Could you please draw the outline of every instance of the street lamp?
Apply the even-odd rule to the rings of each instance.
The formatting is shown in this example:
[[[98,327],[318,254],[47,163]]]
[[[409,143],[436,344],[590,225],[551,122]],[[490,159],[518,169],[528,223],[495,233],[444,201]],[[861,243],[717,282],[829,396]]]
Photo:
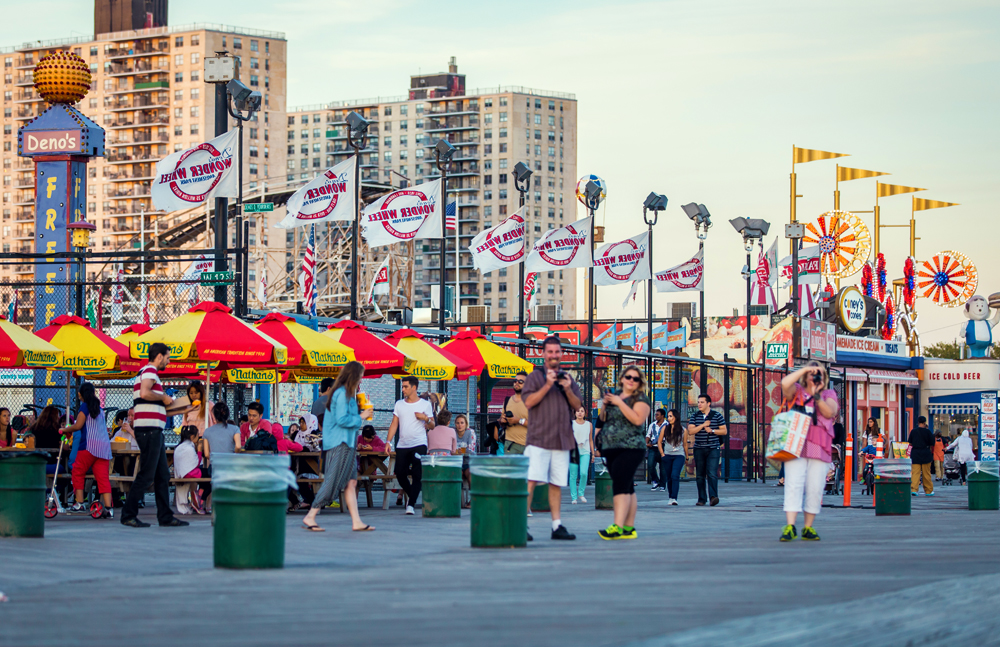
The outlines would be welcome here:
[[[262,100],[262,96],[260,92],[249,88],[238,79],[234,78],[226,83],[226,92],[227,96],[226,109],[230,115],[237,120],[238,128],[238,157],[239,161],[238,170],[237,221],[238,230],[243,214],[243,168],[244,164],[243,147],[243,123],[254,119],[254,114],[260,110]],[[216,285],[216,302],[225,303],[228,289],[226,285]],[[226,246],[228,235],[228,227],[217,232],[217,240],[223,240],[222,249]],[[215,271],[224,271],[227,267],[215,267]],[[228,213],[223,221],[227,223]]]
[[[710,214],[704,204],[690,203],[682,206],[683,211],[694,223],[697,237],[699,241],[699,251],[703,250],[704,242],[707,238],[708,230],[713,225]],[[705,277],[703,272],[702,287],[699,296],[699,309],[701,317],[701,327],[699,349],[701,359],[705,359],[705,343],[707,332],[707,320],[705,314]],[[703,393],[707,391],[707,372],[703,364],[700,372],[700,388]],[[704,254],[702,255],[703,271],[705,266]]]
[[[649,277],[647,284],[647,344],[646,353],[653,353],[653,314],[652,310],[653,296],[653,226],[657,223],[659,212],[666,209],[668,201],[666,196],[650,192],[643,204],[643,218],[648,227],[647,246],[646,252],[648,261]],[[647,362],[648,380],[651,390],[653,387],[653,361],[650,357]]]
[[[519,194],[519,210],[525,206],[525,196],[529,188],[530,178],[533,172],[528,165],[523,162],[518,162],[512,172],[515,188]],[[524,339],[524,326],[525,322],[524,311],[525,304],[524,293],[525,274],[524,263],[524,254],[527,232],[527,227],[525,227],[522,243],[521,261],[518,266],[519,272],[519,308],[518,331],[518,339]],[[525,356],[526,348],[525,344],[518,344],[518,350],[521,357]]]
[[[346,120],[348,127],[347,137],[349,146],[354,150],[355,166],[355,215],[352,226],[352,248],[351,265],[352,283],[350,309],[350,320],[357,320],[358,279],[359,273],[359,239],[360,197],[360,150],[366,148],[368,135],[369,122],[356,112],[352,111],[347,115]]]
[[[603,191],[600,185],[592,180],[587,183],[585,190],[585,199],[590,218],[590,246],[591,258],[593,258],[594,250],[595,226],[595,212],[600,203],[601,197]],[[588,269],[588,345],[593,345],[593,330],[594,310],[596,305],[593,264]],[[591,352],[590,357],[594,356]]]
[[[739,217],[729,221],[735,230],[743,236],[744,248],[747,254],[746,261],[742,274],[746,282],[746,336],[747,356],[746,405],[747,435],[748,439],[756,438],[753,430],[754,408],[753,388],[754,380],[754,372],[751,368],[752,362],[752,322],[750,310],[751,306],[751,278],[756,275],[751,266],[751,253],[755,245],[759,244],[767,234],[770,226],[768,222],[762,219],[748,219]]]
[[[440,264],[439,289],[439,328],[445,331],[445,252],[446,246],[445,223],[445,215],[447,208],[447,173],[451,165],[456,149],[452,144],[445,139],[440,139],[435,146],[436,164],[442,175],[442,195],[443,203],[441,211]],[[456,277],[459,269],[456,265]]]

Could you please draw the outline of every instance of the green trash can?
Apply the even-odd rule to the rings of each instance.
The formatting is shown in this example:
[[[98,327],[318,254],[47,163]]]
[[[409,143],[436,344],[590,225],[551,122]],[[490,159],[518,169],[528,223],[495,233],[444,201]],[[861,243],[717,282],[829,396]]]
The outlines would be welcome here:
[[[531,512],[546,512],[550,511],[550,506],[548,496],[548,485],[543,483],[536,484],[530,506]]]
[[[970,510],[1000,510],[1000,465],[995,461],[977,461],[968,463],[968,506]]]
[[[287,488],[296,484],[290,468],[289,455],[214,454],[212,458],[213,465],[212,482],[213,486],[212,499],[214,516],[213,543],[214,564],[216,568],[250,569],[283,568],[285,547],[287,496]]]
[[[875,485],[875,504],[876,516],[911,515],[911,462],[909,458],[904,459],[876,459],[874,463]]]
[[[461,517],[462,467],[463,457],[459,455],[429,455],[421,457],[422,471],[422,487],[421,492],[423,499],[422,517]]]
[[[595,509],[600,510],[613,510],[613,497],[612,480],[610,474],[605,466],[603,458],[599,458],[598,462],[595,466]]]
[[[528,457],[517,455],[499,456],[470,456],[471,490],[472,501],[470,538],[472,547],[493,548],[512,548],[525,547],[527,543],[527,520],[528,504],[527,489]]]
[[[46,491],[46,464],[47,452],[25,451],[10,451],[0,452],[0,537],[44,537],[44,510]]]

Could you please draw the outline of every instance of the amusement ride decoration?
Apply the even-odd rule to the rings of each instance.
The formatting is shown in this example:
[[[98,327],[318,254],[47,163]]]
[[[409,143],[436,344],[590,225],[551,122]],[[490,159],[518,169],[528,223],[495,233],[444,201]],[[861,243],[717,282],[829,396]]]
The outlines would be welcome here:
[[[919,296],[932,299],[935,304],[946,307],[961,307],[974,295],[978,286],[978,272],[973,262],[961,252],[946,250],[935,255],[929,260],[922,262],[917,273],[916,286]]]
[[[92,78],[88,64],[79,56],[67,51],[58,51],[42,58],[35,67],[33,75],[34,86],[39,95],[49,103],[63,103],[72,104],[77,103],[83,99],[91,87]]]
[[[884,304],[886,301],[887,277],[885,257],[881,252],[876,257],[874,266],[876,283],[875,282],[876,294],[876,298]]]
[[[884,340],[892,340],[896,334],[897,322],[897,314],[894,300],[891,293],[886,296],[884,304],[886,313],[884,322],[881,331],[881,335]]]
[[[607,192],[606,182],[597,175],[589,174],[581,177],[578,182],[576,188],[576,198],[586,207],[588,207],[586,187],[588,183],[592,181],[600,187],[601,191],[598,202],[602,201],[606,198]]]
[[[845,278],[857,273],[868,260],[871,250],[871,234],[864,222],[853,213],[845,211],[829,211],[819,216],[815,222],[806,225],[807,232],[803,239],[803,244],[819,244],[821,256],[821,272],[825,277],[838,279]]]
[[[912,310],[914,308],[916,295],[915,263],[912,257],[908,257],[904,262],[903,289],[903,300],[906,307]]]

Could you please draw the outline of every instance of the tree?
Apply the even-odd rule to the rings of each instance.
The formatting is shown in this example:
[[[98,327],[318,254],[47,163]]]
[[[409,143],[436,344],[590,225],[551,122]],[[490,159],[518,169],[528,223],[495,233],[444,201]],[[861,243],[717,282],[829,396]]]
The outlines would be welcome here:
[[[958,340],[950,342],[940,342],[923,348],[924,357],[940,358],[956,360],[960,359],[960,355],[961,347]],[[994,359],[1000,359],[1000,347],[995,345],[991,347],[988,357]]]

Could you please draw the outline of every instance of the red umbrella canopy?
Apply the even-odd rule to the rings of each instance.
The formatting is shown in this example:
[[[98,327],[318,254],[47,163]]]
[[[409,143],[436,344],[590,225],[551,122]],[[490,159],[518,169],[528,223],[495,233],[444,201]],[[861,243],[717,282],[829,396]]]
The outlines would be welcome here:
[[[366,376],[370,377],[382,375],[388,373],[398,373],[404,370],[407,364],[412,364],[404,353],[398,350],[367,330],[364,326],[356,322],[348,320],[344,320],[329,326],[327,331],[323,333],[350,348],[354,351],[356,360],[362,363],[366,368]]]

